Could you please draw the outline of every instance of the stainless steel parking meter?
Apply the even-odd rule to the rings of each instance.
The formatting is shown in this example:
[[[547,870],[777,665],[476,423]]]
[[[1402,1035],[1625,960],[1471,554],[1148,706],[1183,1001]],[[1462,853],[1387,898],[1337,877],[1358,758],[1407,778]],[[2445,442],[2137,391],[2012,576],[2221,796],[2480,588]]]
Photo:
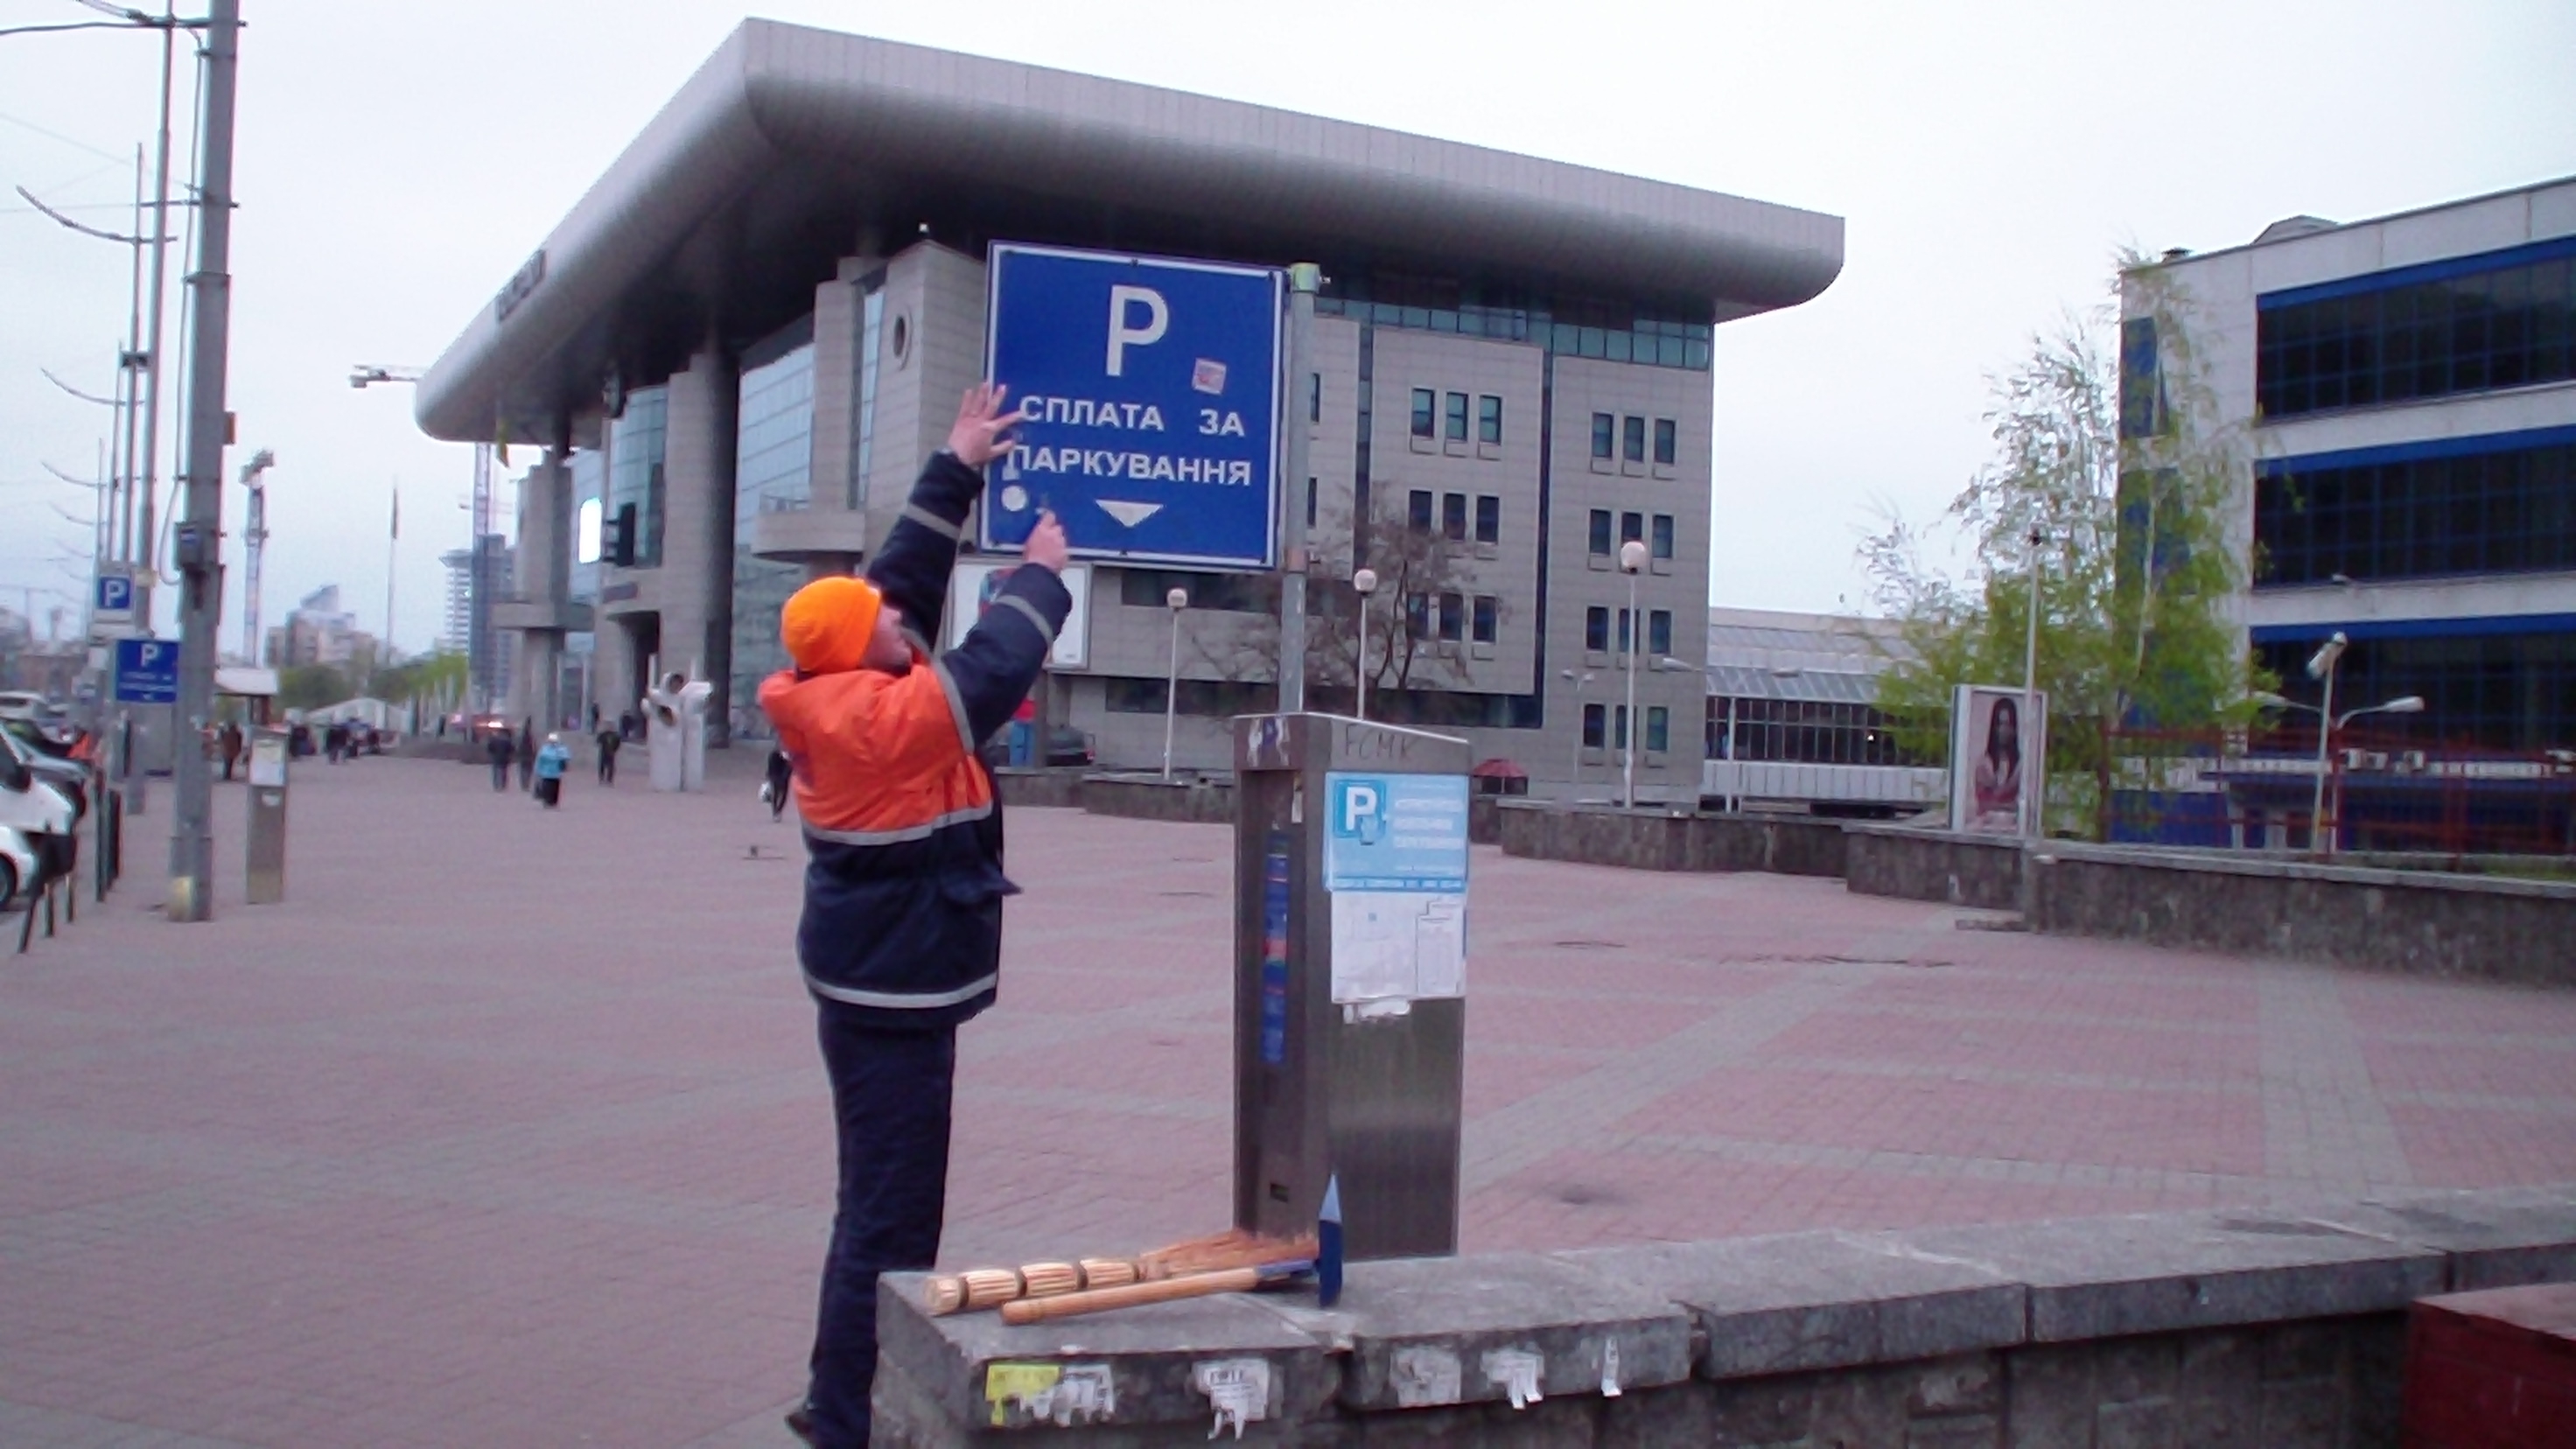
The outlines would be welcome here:
[[[249,739],[246,865],[247,874],[245,900],[251,905],[283,901],[286,859],[288,775],[290,748],[289,731],[260,726]]]
[[[1338,1180],[1345,1250],[1354,1259],[1454,1254],[1458,1235],[1465,975],[1469,743],[1460,738],[1329,715],[1298,713],[1236,720],[1235,1214],[1238,1226],[1284,1235],[1313,1229],[1328,1181]]]

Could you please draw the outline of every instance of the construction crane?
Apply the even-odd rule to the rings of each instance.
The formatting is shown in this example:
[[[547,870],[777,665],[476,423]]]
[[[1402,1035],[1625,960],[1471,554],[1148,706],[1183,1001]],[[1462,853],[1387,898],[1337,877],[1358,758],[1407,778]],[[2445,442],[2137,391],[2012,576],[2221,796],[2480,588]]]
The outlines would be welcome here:
[[[261,584],[264,547],[269,535],[265,522],[264,473],[275,465],[273,451],[261,448],[242,469],[240,477],[249,497],[245,531],[244,636],[242,655],[245,662],[255,666],[260,663]]]

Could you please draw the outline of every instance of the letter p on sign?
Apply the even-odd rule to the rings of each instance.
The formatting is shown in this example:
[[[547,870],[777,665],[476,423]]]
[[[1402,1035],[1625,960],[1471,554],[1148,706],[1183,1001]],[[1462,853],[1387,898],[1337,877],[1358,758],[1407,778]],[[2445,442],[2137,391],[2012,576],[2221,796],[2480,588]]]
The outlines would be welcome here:
[[[1120,284],[1110,288],[1106,365],[1107,376],[1123,377],[1124,351],[1130,345],[1140,346],[1152,344],[1165,336],[1169,320],[1168,304],[1160,293],[1149,288]],[[1132,310],[1140,305],[1145,310],[1142,325],[1130,326]]]

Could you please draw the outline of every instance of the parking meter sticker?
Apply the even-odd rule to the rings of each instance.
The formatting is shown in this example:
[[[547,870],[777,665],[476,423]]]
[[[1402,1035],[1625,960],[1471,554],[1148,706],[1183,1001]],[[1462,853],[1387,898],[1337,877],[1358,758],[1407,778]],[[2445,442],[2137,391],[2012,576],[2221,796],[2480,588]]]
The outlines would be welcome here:
[[[1326,887],[1333,891],[1457,892],[1465,889],[1468,855],[1468,782],[1464,775],[1374,775],[1332,771],[1327,777]]]
[[[1263,957],[1261,975],[1260,1055],[1265,1066],[1284,1065],[1288,999],[1289,837],[1285,831],[1269,834],[1264,873]]]

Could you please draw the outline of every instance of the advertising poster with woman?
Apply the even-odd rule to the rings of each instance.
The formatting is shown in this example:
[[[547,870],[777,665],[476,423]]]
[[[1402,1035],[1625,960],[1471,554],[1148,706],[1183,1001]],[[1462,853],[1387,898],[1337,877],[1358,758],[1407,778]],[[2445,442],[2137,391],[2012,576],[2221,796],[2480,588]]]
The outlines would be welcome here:
[[[2027,790],[2045,778],[2046,694],[2029,696],[2026,708],[2024,691],[1998,686],[1961,685],[1955,692],[1951,736],[1951,825],[1954,830],[2005,835],[2021,833]]]

